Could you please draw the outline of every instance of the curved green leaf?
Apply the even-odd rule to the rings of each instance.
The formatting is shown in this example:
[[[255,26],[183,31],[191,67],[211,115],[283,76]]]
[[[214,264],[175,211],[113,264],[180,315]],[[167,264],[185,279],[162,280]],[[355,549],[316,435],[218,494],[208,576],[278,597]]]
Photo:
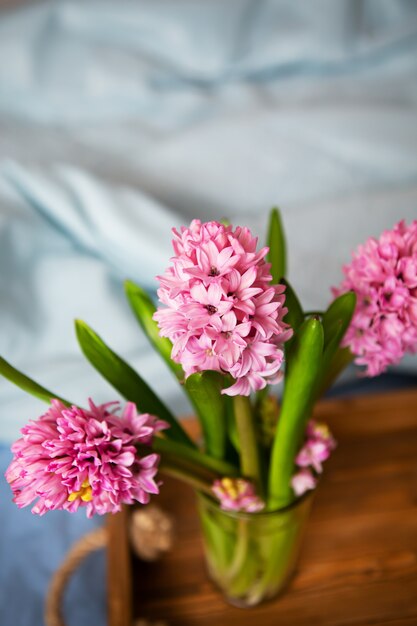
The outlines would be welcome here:
[[[319,390],[318,397],[322,396],[333,384],[340,374],[351,364],[355,357],[354,356],[348,347],[341,348],[339,346],[330,362],[330,364],[324,374]]]
[[[336,298],[330,305],[323,316],[324,342],[324,352],[336,334],[340,338],[339,342],[341,341],[348,328],[354,313],[356,304],[356,295],[353,291],[349,291]]]
[[[271,263],[272,284],[278,284],[286,274],[286,243],[284,231],[279,210],[277,208],[273,208],[270,214],[267,238],[267,245],[270,249],[266,259]]]
[[[185,388],[200,420],[202,428],[206,450],[208,454],[218,459],[224,458],[226,441],[226,420],[224,396],[221,395],[224,381],[224,376],[218,372],[212,371],[205,371],[192,374],[185,381]]]
[[[103,377],[126,399],[135,402],[140,412],[147,412],[156,415],[170,424],[170,428],[166,432],[166,437],[189,445],[194,446],[192,441],[174,416],[136,371],[106,345],[100,337],[86,324],[80,320],[76,320],[76,333],[81,349],[88,360]]]
[[[298,330],[304,322],[304,313],[298,297],[288,281],[285,279],[281,282],[286,286],[285,295],[285,305],[289,312],[284,316],[284,321],[289,324],[293,331],[293,336],[284,345],[286,360],[286,370],[288,370],[291,364],[291,358],[296,336]]]
[[[179,380],[183,381],[184,377],[184,373],[181,365],[174,362],[171,358],[172,344],[169,339],[159,335],[159,329],[157,324],[153,319],[156,308],[148,294],[139,286],[128,279],[125,283],[125,291],[131,307],[142,329],[150,342],[162,357],[168,366]]]
[[[285,279],[281,282],[286,286],[285,295],[285,305],[288,310],[288,312],[283,320],[287,323],[296,331],[302,324],[304,320],[304,313],[300,302],[294,290],[288,280]]]
[[[283,507],[291,503],[294,497],[290,483],[294,470],[294,461],[301,444],[307,421],[310,415],[315,387],[321,371],[321,363],[324,339],[323,326],[318,318],[310,318],[304,322],[296,336],[290,369],[286,376],[281,411],[272,448],[269,482],[269,508],[273,509]]]
[[[355,310],[356,304],[356,294],[353,292],[348,292],[338,297],[332,302],[323,316],[324,340],[324,347],[320,380],[318,382],[316,390],[316,398],[321,396],[334,381],[345,367],[350,363],[353,357],[349,350],[340,348],[340,344],[349,326]]]
[[[57,399],[69,407],[71,403],[50,391],[39,384],[15,368],[0,356],[0,374],[5,378],[20,388],[27,393],[47,403],[48,403],[53,399]]]

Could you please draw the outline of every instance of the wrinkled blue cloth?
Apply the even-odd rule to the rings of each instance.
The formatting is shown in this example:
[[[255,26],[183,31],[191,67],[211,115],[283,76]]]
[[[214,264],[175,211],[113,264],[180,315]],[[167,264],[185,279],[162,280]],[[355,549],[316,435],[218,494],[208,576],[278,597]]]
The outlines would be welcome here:
[[[43,3],[4,19],[0,29],[3,57],[13,61],[1,64],[0,75],[2,86],[0,107],[24,118],[49,123],[80,123],[131,118],[161,127],[188,125],[210,109],[210,100],[219,96],[206,91],[249,81],[268,84],[273,80],[279,81],[290,98],[296,81],[300,101],[312,85],[311,78],[359,73],[364,76],[371,70],[377,79],[382,62],[395,63],[399,56],[404,69],[404,54],[411,56],[416,47],[416,7],[414,3],[395,0],[363,0],[358,2],[319,0],[309,6],[284,0],[240,0],[197,2],[190,0],[155,0],[107,2],[98,0],[61,1]]]
[[[417,218],[417,3],[398,0],[317,0],[313,3],[297,3],[284,0],[122,0],[117,3],[103,0],[44,1],[0,12],[0,354],[60,395],[82,404],[90,394],[98,402],[118,397],[81,357],[71,326],[75,317],[84,319],[136,368],[179,414],[191,411],[176,383],[147,344],[125,302],[121,280],[129,276],[155,294],[155,276],[164,270],[170,255],[170,228],[197,219],[230,218],[233,223],[245,223],[263,238],[269,207],[280,203],[288,237],[290,278],[307,309],[322,308],[330,299],[329,287],[341,281],[341,267],[357,244],[403,218]],[[39,626],[47,581],[73,540],[97,523],[59,513],[39,519],[12,506],[8,487],[0,482],[2,533],[0,537],[0,626]],[[74,586],[67,623],[99,625],[104,622],[103,554],[95,556]],[[40,414],[44,406],[0,379],[0,441],[11,442],[26,421]],[[408,358],[401,368],[416,371],[416,358]],[[11,456],[2,448],[0,458],[2,472]]]

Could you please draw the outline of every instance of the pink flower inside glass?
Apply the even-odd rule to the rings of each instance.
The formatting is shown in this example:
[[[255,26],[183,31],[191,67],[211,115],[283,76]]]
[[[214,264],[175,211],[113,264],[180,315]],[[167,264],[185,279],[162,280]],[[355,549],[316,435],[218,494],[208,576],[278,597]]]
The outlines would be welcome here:
[[[145,504],[149,501],[150,495],[159,493],[159,487],[155,479],[158,470],[159,454],[140,454],[136,448],[138,444],[150,445],[154,434],[168,427],[166,423],[149,414],[138,414],[134,403],[128,402],[120,415],[114,414],[117,401],[97,406],[90,400],[88,410],[74,406],[68,407],[58,400],[52,400],[49,410],[35,421],[30,421],[21,431],[23,436],[11,446],[14,457],[6,472],[6,478],[12,489],[15,502],[20,508],[35,503],[31,512],[43,515],[47,510],[64,509],[74,512],[80,507],[86,507],[87,516],[119,511],[122,504],[131,504],[135,501]]]
[[[230,374],[235,382],[222,392],[230,395],[249,395],[252,390],[259,390],[270,384],[278,382],[281,377],[280,367],[283,361],[283,343],[292,336],[292,331],[282,319],[286,316],[284,285],[271,285],[270,264],[264,260],[269,248],[256,249],[258,241],[247,228],[227,226],[215,221],[204,223],[194,219],[189,228],[183,227],[179,233],[174,229],[173,249],[175,254],[164,274],[158,277],[160,284],[158,295],[163,306],[153,315],[159,326],[161,336],[167,337],[173,342],[172,359],[183,367],[186,376],[205,370],[213,370]]]
[[[260,512],[266,505],[256,493],[254,485],[250,482],[242,478],[235,478],[225,477],[214,481],[212,488],[212,492],[220,502],[220,506],[223,510],[230,511],[242,511],[250,513]]]

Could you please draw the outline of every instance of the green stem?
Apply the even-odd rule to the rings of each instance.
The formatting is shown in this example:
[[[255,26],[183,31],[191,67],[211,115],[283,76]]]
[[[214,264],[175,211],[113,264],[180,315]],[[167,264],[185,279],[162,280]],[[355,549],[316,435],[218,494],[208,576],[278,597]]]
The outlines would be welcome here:
[[[212,496],[211,483],[209,483],[201,477],[200,477],[195,474],[191,473],[183,468],[161,458],[159,468],[162,473],[180,480],[193,488]]]
[[[211,457],[196,449],[190,447],[185,444],[171,440],[155,437],[153,441],[152,448],[154,451],[163,455],[169,455],[170,458],[175,459],[182,463],[185,462],[194,467],[206,470],[212,474],[218,476],[239,476],[238,469],[232,464],[222,460]]]
[[[235,396],[234,401],[235,417],[240,449],[240,458],[241,470],[244,476],[252,479],[261,494],[263,493],[262,482],[261,462],[260,458],[254,418],[249,396]]]
[[[275,536],[269,536],[268,555],[265,559],[262,576],[257,579],[250,592],[251,603],[256,604],[263,598],[268,597],[268,592],[271,587],[281,588],[292,571],[292,564],[295,559],[297,545],[296,541],[299,530],[299,524],[294,519],[293,522],[288,524],[287,528],[277,532]]]
[[[163,472],[177,478],[190,485],[194,488],[205,492],[212,496],[211,487],[214,481],[219,475],[214,472],[206,468],[199,463],[193,462],[188,459],[172,453],[165,451],[161,454],[159,465],[159,469]],[[154,444],[162,441],[164,441],[158,437],[154,439],[151,451],[161,452],[160,446]],[[150,448],[144,445],[138,445],[137,448],[141,454],[149,454]]]
[[[232,562],[228,571],[227,570],[226,578],[231,582],[238,575],[246,559],[248,546],[249,534],[249,530],[247,520],[243,519],[238,520],[237,539]]]

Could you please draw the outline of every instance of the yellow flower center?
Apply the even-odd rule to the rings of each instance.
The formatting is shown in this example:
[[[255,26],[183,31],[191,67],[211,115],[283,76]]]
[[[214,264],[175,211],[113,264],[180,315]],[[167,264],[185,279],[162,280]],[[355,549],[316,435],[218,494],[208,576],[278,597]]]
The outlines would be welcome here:
[[[221,481],[222,486],[226,494],[230,496],[231,498],[236,500],[238,497],[244,493],[246,486],[246,482],[240,479],[232,479],[228,477],[224,477]]]
[[[81,490],[70,493],[68,497],[68,501],[72,502],[79,498],[84,502],[90,502],[92,499],[92,489],[89,483],[88,478],[81,484]]]
[[[330,431],[327,425],[323,423],[317,423],[315,429],[315,431],[319,433],[322,436],[326,438],[330,436]]]

